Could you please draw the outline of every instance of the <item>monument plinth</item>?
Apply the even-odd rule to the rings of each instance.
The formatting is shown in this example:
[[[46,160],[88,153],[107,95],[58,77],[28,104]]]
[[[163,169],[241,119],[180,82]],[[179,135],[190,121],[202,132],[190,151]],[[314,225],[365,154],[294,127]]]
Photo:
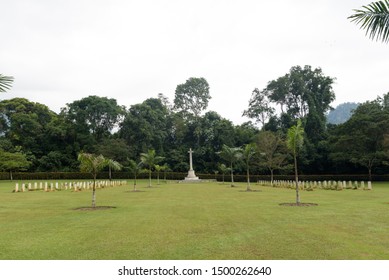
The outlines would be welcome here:
[[[193,152],[191,148],[190,149],[188,152],[189,154],[189,162],[190,168],[188,172],[188,174],[185,178],[185,181],[200,181],[199,177],[196,176],[193,168],[192,155]]]

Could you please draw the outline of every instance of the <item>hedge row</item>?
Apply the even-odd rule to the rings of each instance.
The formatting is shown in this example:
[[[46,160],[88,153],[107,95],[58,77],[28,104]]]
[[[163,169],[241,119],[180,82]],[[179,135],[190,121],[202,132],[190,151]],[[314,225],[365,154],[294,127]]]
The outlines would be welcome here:
[[[22,172],[17,172],[13,173],[13,180],[58,180],[62,179],[67,180],[92,179],[92,175],[88,173],[76,172],[38,172],[34,173]],[[326,180],[347,181],[368,181],[369,179],[368,175],[357,175],[299,175],[299,181],[322,181]],[[161,181],[165,178],[168,180],[183,180],[187,175],[187,173],[169,172],[159,174]],[[131,179],[134,177],[132,173],[128,172],[114,172],[112,176],[113,179]],[[195,174],[201,179],[215,179],[221,182],[223,177],[222,174]],[[255,182],[261,180],[270,180],[270,175],[253,175],[249,177],[251,182]],[[389,181],[389,175],[372,175],[372,181]],[[294,180],[294,175],[275,175],[273,180]],[[234,181],[239,182],[243,182],[247,180],[245,175],[234,175]],[[9,180],[10,176],[8,172],[0,172],[0,180]],[[109,172],[102,172],[98,174],[98,179],[109,179]],[[147,173],[138,174],[138,179],[145,179],[149,177]],[[224,177],[226,182],[230,180],[230,177],[227,173]],[[152,177],[157,179],[157,173],[153,172]]]

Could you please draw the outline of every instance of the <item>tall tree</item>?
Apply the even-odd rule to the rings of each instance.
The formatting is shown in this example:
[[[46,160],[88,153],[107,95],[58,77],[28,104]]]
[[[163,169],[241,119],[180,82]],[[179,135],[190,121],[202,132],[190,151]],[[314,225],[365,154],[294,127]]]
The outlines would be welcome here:
[[[256,122],[260,123],[261,124],[261,128],[264,129],[265,127],[266,122],[273,116],[275,109],[271,106],[267,90],[259,91],[259,89],[255,88],[252,93],[251,99],[250,100],[248,109],[244,111],[243,115],[256,120]]]
[[[174,108],[179,111],[185,116],[192,114],[197,118],[201,113],[204,110],[208,107],[208,103],[211,98],[209,91],[209,85],[205,78],[195,78],[191,77],[183,84],[179,84],[176,88],[174,102]]]
[[[108,160],[101,155],[97,156],[92,154],[86,153],[79,153],[78,158],[80,162],[80,168],[81,172],[87,172],[91,174],[92,174],[93,178],[92,197],[92,207],[95,208],[96,206],[96,182],[97,174],[105,168],[108,164]]]
[[[247,189],[245,190],[249,191],[251,190],[250,181],[250,167],[255,154],[256,154],[256,148],[254,143],[250,143],[245,145],[242,151],[242,158],[244,162],[246,168],[247,184]]]
[[[10,89],[14,80],[14,78],[10,76],[5,76],[1,74],[0,75],[0,92],[5,92]]]
[[[362,104],[355,110],[351,118],[346,122],[334,129],[330,138],[331,148],[332,152],[331,157],[335,164],[341,165],[343,169],[349,163],[366,168],[368,172],[371,181],[373,168],[381,164],[385,157],[385,153],[383,145],[385,135],[389,133],[389,107],[386,103],[386,99],[389,95],[389,93],[382,98],[380,97],[373,101],[369,101]]]
[[[297,125],[293,126],[288,130],[287,139],[287,146],[288,148],[291,152],[293,156],[294,160],[295,181],[296,191],[296,204],[300,204],[300,197],[299,193],[298,176],[297,157],[299,152],[303,145],[304,141],[304,129],[303,129],[301,120],[298,120]]]
[[[152,186],[151,179],[151,175],[152,171],[155,167],[156,164],[163,160],[163,157],[159,156],[156,155],[156,151],[152,149],[151,149],[146,153],[141,153],[140,156],[142,164],[148,169],[149,173],[149,186],[147,187],[151,187]]]
[[[12,98],[14,99],[4,100],[0,102],[0,130],[7,139],[9,139],[14,146],[21,146],[26,153],[33,153],[38,158],[39,158],[49,152],[48,145],[47,129],[49,124],[56,115],[54,112],[50,111],[48,107],[42,104],[33,102],[23,98]]]
[[[230,147],[224,144],[222,147],[222,149],[219,153],[220,157],[228,162],[230,167],[231,177],[231,187],[234,187],[233,166],[234,163],[242,158],[242,149],[239,147]]]
[[[66,108],[63,108],[63,112],[71,122],[73,122],[77,129],[77,133],[80,133],[93,136],[95,141],[99,141],[105,137],[109,136],[114,128],[118,125],[124,113],[123,107],[119,106],[116,100],[105,97],[91,96],[86,97],[68,104]]]
[[[149,149],[155,149],[158,153],[163,155],[170,139],[168,137],[174,133],[171,133],[171,121],[169,109],[163,105],[160,99],[154,98],[150,98],[139,104],[132,105],[127,112],[123,121],[120,125],[119,136],[126,141],[126,143],[130,148],[132,158]]]
[[[199,121],[200,114],[208,107],[208,103],[211,98],[209,91],[209,85],[205,78],[195,78],[191,77],[183,84],[181,84],[176,87],[174,102],[174,109],[178,111],[181,116],[188,121],[193,122],[194,126],[193,131],[195,135],[195,139],[197,139],[195,147],[198,148],[200,147],[200,137],[202,133]]]
[[[273,185],[274,177],[274,171],[282,168],[285,163],[286,159],[286,146],[285,142],[282,138],[279,133],[277,133],[270,131],[261,131],[258,135],[256,141],[256,147],[261,159],[260,160],[260,165],[264,166],[270,171],[271,177],[271,185]]]
[[[230,171],[230,167],[229,169],[225,164],[218,164],[218,169],[221,171],[222,175],[222,181],[223,185],[225,181],[225,174],[229,172]]]
[[[382,1],[373,2],[367,5],[362,7],[362,9],[355,9],[354,14],[348,17],[353,22],[360,26],[360,28],[366,30],[366,35],[369,35],[370,39],[380,40],[386,43],[389,42],[389,0],[384,0]]]
[[[133,160],[131,158],[128,163],[128,169],[133,173],[134,177],[134,187],[133,191],[135,192],[137,191],[136,187],[137,183],[137,178],[138,174],[142,171],[142,166],[141,168],[142,162],[137,163]]]

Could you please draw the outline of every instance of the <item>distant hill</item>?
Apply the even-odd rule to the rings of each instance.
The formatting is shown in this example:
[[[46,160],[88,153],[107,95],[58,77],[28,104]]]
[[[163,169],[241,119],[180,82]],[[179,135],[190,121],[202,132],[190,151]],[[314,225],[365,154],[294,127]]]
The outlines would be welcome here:
[[[340,124],[345,122],[350,118],[352,114],[352,110],[356,109],[359,105],[359,103],[350,102],[346,102],[339,105],[333,110],[328,113],[327,118],[327,122],[331,124]]]

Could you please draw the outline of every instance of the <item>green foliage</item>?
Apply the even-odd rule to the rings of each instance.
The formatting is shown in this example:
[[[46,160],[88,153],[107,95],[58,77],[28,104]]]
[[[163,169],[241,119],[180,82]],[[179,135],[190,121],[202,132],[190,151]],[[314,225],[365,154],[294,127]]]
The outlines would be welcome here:
[[[244,162],[246,168],[247,176],[247,191],[251,190],[250,185],[250,167],[254,158],[254,157],[256,154],[256,147],[254,143],[250,143],[245,145],[242,150],[242,158]]]
[[[109,136],[114,127],[117,125],[124,113],[124,109],[118,105],[115,99],[108,99],[107,97],[90,96],[73,102],[69,104],[64,108],[62,113],[66,116],[67,119],[75,124],[77,133],[91,134],[96,141],[103,138]]]
[[[334,162],[343,166],[352,163],[367,168],[370,178],[372,175],[372,169],[386,159],[384,143],[385,139],[385,135],[389,133],[389,108],[386,102],[388,94],[382,98],[380,97],[373,101],[369,101],[362,104],[355,110],[351,118],[346,122],[335,129],[331,135],[330,139],[331,145],[331,157]]]
[[[109,158],[123,164],[125,162],[126,162],[128,157],[130,157],[131,152],[129,147],[124,139],[109,138],[103,140],[98,144],[95,147],[96,153],[98,154],[102,154],[104,157]]]
[[[360,26],[360,28],[366,30],[366,35],[369,35],[370,39],[380,40],[386,43],[389,41],[389,0],[380,1],[374,2],[362,7],[364,9],[355,9],[354,14],[348,17],[353,22]]]
[[[276,170],[282,169],[286,163],[287,155],[287,150],[286,143],[279,133],[277,133],[270,131],[261,131],[258,135],[256,141],[256,148],[260,157],[260,165],[266,168],[270,171],[271,175],[271,182],[273,182],[273,177],[275,169]]]
[[[149,171],[149,187],[153,186],[152,185],[151,180],[151,173],[154,168],[155,168],[156,164],[163,160],[164,158],[165,157],[158,156],[156,155],[156,151],[152,149],[145,153],[141,153],[140,157],[142,165],[145,167],[147,167]]]
[[[297,156],[303,145],[304,141],[304,127],[303,129],[301,120],[298,120],[297,125],[293,126],[288,130],[287,137],[287,146],[293,155],[293,156]]]
[[[110,163],[110,160],[101,155],[96,156],[96,155],[81,152],[78,156],[78,160],[80,161],[80,170],[83,172],[87,172],[93,175],[93,180],[92,201],[92,208],[96,207],[96,180],[98,172],[102,171],[104,168],[110,164],[114,165],[120,166],[116,163]]]
[[[12,172],[15,171],[19,171],[26,170],[31,164],[31,162],[27,160],[27,159],[26,155],[20,152],[14,152],[14,153],[2,151],[0,148],[0,171],[9,171],[10,173],[10,178],[12,181]]]
[[[222,150],[218,153],[222,159],[223,159],[228,162],[230,166],[229,166],[231,174],[231,187],[235,186],[234,185],[234,181],[233,172],[234,171],[233,166],[234,163],[242,158],[242,148],[238,147],[230,147],[224,144],[222,147]]]
[[[163,105],[159,99],[151,98],[140,104],[132,105],[128,111],[123,121],[120,126],[119,136],[123,139],[129,147],[131,152],[131,157],[134,158],[140,154],[140,153],[152,148],[162,154],[167,147],[167,142],[170,141],[169,136],[169,132],[171,129],[171,121],[168,109]]]
[[[249,103],[249,107],[248,109],[244,111],[243,116],[246,116],[250,118],[254,119],[261,124],[261,127],[264,128],[266,123],[273,115],[275,111],[276,110],[272,107],[271,107],[269,98],[268,93],[270,93],[266,90],[261,91],[260,92],[258,88],[255,88],[252,93],[251,99],[250,99]]]
[[[10,140],[13,146],[21,146],[26,153],[31,152],[40,157],[40,156],[44,154],[46,143],[46,133],[48,125],[55,116],[55,113],[49,110],[47,106],[37,103],[31,102],[23,98],[14,98],[9,100],[4,100],[0,102],[0,128],[5,137]]]
[[[5,76],[1,74],[0,75],[0,92],[5,92],[10,89],[14,80],[14,78],[10,76]]]
[[[298,181],[298,173],[297,160],[297,156],[303,145],[304,141],[304,129],[303,129],[301,120],[298,120],[297,125],[293,126],[288,130],[287,137],[287,146],[293,155],[294,159],[295,180],[296,190],[296,203],[298,204],[300,203],[300,199]]]
[[[208,107],[208,103],[211,97],[209,93],[209,85],[205,78],[195,78],[191,77],[183,84],[181,84],[176,87],[174,102],[174,108],[180,111],[185,117],[192,114],[196,117],[200,116],[201,112]]]
[[[79,153],[78,158],[80,162],[80,168],[81,172],[86,172],[90,173],[96,178],[97,173],[101,171],[108,165],[108,161],[104,156],[100,155],[97,156],[92,154],[86,153]]]

